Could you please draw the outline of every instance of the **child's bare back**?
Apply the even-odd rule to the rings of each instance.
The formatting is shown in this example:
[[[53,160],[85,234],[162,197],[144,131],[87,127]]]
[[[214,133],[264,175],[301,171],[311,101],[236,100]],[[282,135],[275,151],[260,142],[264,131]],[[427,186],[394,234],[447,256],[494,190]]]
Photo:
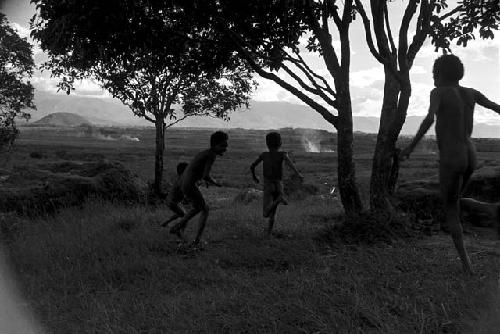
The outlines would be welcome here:
[[[439,149],[440,159],[440,165],[450,172],[466,173],[468,171],[473,171],[476,167],[476,151],[473,143],[471,137],[473,126],[473,116],[475,103],[474,96],[475,90],[458,86],[446,86],[435,88],[431,94],[431,104],[433,103],[432,99],[435,98],[435,102],[438,106],[436,113],[436,125],[435,129]]]
[[[286,156],[286,152],[278,151],[270,151],[268,152],[262,152],[261,156],[263,164],[263,175],[265,180],[276,181],[281,181],[283,176],[283,165]]]

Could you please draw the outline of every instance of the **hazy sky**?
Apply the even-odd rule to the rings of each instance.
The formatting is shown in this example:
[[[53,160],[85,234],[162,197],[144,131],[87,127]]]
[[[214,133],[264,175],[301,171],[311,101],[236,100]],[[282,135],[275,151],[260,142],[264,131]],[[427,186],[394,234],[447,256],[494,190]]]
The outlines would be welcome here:
[[[354,22],[350,35],[352,47],[351,82],[351,90],[353,101],[353,114],[361,116],[378,116],[381,104],[383,83],[383,68],[373,57],[366,46],[363,28],[359,19]],[[493,40],[479,40],[471,42],[467,48],[456,46],[452,47],[452,51],[460,57],[464,63],[466,70],[462,85],[476,88],[493,100],[500,103],[500,34]],[[428,40],[415,60],[411,75],[413,88],[408,115],[423,115],[427,112],[429,92],[433,87],[431,71],[434,60],[438,55]],[[34,7],[26,0],[7,0],[4,4],[2,11],[6,13],[11,23],[22,36],[29,36],[29,19],[34,15]],[[261,101],[285,101],[295,103],[302,103],[290,93],[270,81],[257,77],[259,87],[252,98]],[[50,78],[50,73],[38,73],[31,80],[37,89],[56,93],[57,78]],[[97,84],[88,80],[81,83],[74,94],[96,97],[109,97],[106,93],[100,90]],[[392,15],[390,20],[394,22],[393,31],[397,31],[400,20],[406,1],[400,0],[391,3],[390,8]],[[319,56],[314,54],[308,54],[305,58],[317,72],[331,80],[323,62]],[[476,115],[476,121],[500,124],[500,117],[492,112],[478,108]],[[35,46],[35,61],[40,64],[46,57],[42,51]],[[455,1],[449,1],[450,5]]]

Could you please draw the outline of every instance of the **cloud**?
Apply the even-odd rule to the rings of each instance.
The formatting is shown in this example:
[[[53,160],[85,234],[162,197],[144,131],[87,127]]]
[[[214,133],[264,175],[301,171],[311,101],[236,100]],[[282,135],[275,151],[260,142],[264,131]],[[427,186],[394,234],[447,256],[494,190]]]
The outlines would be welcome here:
[[[72,95],[86,97],[111,98],[111,95],[106,91],[100,88],[100,87],[94,80],[86,79],[75,83],[75,90],[71,92]],[[45,71],[43,72],[37,71],[30,81],[37,90],[43,91],[51,93],[58,93],[58,88],[57,86],[60,81],[60,79],[56,77],[51,77],[49,72]]]
[[[368,87],[378,81],[384,81],[384,71],[382,65],[374,67],[368,69],[356,71],[351,73],[350,82],[352,86],[361,88]]]
[[[294,95],[287,90],[281,87],[273,81],[259,77],[257,77],[258,87],[254,93],[253,98],[257,101],[269,102],[272,101],[280,101],[293,103],[300,104],[304,103]]]
[[[29,38],[30,36],[30,30],[16,22],[12,22],[11,25],[16,32],[17,32],[19,36],[25,38]]]

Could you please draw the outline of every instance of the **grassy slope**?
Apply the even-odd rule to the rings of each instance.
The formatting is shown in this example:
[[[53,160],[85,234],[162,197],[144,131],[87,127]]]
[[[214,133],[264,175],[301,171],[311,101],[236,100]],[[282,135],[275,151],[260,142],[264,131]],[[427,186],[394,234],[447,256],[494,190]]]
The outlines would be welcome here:
[[[473,263],[478,274],[471,278],[464,278],[460,271],[460,265],[448,236],[436,236],[429,239],[386,246],[354,246],[321,244],[316,236],[326,225],[326,218],[339,210],[338,202],[313,198],[284,207],[280,211],[278,229],[284,236],[270,240],[262,238],[261,204],[257,202],[248,205],[236,204],[229,200],[214,201],[215,198],[231,198],[235,192],[227,188],[212,198],[212,210],[205,236],[208,243],[204,251],[185,255],[176,253],[176,242],[157,224],[169,214],[167,210],[142,207],[127,207],[92,201],[82,209],[70,208],[51,218],[27,221],[20,220],[8,239],[11,259],[26,296],[47,331],[56,333],[85,332],[131,333],[142,332],[158,333],[197,332],[215,333],[234,332],[263,333],[451,333],[469,330],[490,302],[498,279],[500,260],[491,250],[493,244],[486,239],[481,243],[468,238]],[[196,224],[192,223],[188,232],[192,235]]]

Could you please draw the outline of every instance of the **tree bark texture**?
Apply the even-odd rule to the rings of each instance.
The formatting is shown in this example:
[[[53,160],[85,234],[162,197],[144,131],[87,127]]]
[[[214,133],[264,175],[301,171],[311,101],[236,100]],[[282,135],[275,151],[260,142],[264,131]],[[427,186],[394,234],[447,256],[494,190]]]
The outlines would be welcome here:
[[[155,141],[155,170],[154,183],[153,188],[156,195],[161,195],[161,190],[163,175],[163,165],[165,146],[165,126],[163,117],[157,115],[155,118],[155,128],[156,132]]]
[[[402,128],[405,121],[411,93],[411,87],[409,79],[409,75],[403,75],[404,81],[403,87],[395,78],[387,67],[385,70],[385,79],[384,94],[378,135],[372,163],[372,167],[370,189],[370,207],[372,211],[379,212],[386,212],[391,209],[390,206],[389,197],[393,192],[396,185],[399,168],[396,146],[397,141]]]
[[[337,171],[338,179],[338,185],[342,204],[347,216],[358,214],[362,211],[363,207],[356,182],[355,169],[355,164],[353,158],[353,130],[352,107],[349,93],[347,91],[347,95],[339,98],[339,114],[337,126],[337,137],[338,167]]]

